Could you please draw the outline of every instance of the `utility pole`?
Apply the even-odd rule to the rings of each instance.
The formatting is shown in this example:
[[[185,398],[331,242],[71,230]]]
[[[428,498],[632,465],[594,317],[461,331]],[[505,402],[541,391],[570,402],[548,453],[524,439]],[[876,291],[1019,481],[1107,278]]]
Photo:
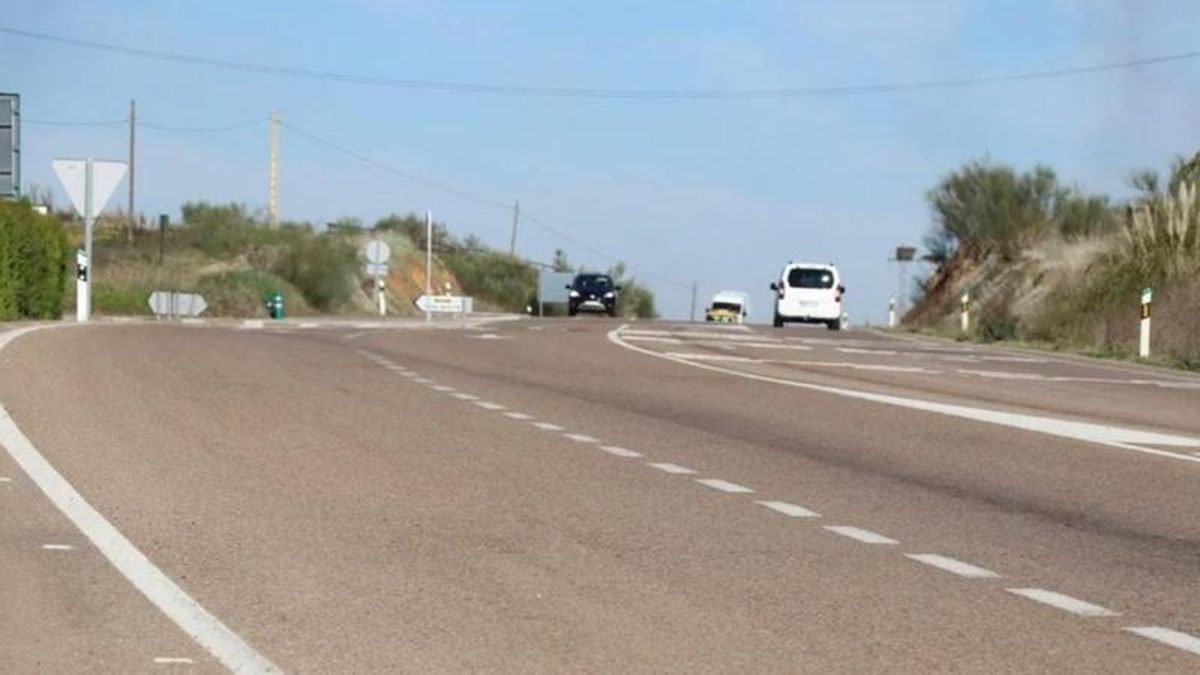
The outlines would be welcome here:
[[[426,210],[426,263],[426,279],[425,292],[427,299],[432,296],[432,244],[433,232],[431,210]],[[425,313],[425,322],[431,321],[431,313],[427,306]]]
[[[133,243],[133,231],[135,223],[135,186],[136,182],[135,165],[135,149],[137,120],[136,111],[136,101],[130,100],[129,125],[128,172],[128,203],[127,242]]]
[[[269,118],[269,178],[268,211],[268,226],[274,228],[278,226],[278,149],[279,142],[278,135],[278,117],[276,112],[272,111]]]
[[[519,200],[514,201],[511,236],[510,243],[510,256],[515,256],[515,250],[519,218]]]
[[[696,319],[696,317],[697,283],[693,281],[691,289],[690,317],[690,321],[694,323]]]

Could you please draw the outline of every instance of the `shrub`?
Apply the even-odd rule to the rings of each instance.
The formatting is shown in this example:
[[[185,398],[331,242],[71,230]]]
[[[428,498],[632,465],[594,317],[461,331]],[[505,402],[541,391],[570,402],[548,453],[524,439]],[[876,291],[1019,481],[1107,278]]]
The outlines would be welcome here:
[[[309,314],[309,308],[302,294],[294,286],[274,275],[265,272],[250,270],[240,270],[212,274],[201,277],[195,289],[204,296],[208,306],[207,314],[211,316],[244,317],[266,315],[263,303],[264,297],[277,291],[283,293],[288,314]]]
[[[21,318],[57,319],[61,317],[63,297],[65,292],[66,268],[70,251],[65,232],[62,227],[53,217],[40,215],[34,211],[27,200],[0,203],[0,321]]]
[[[507,311],[522,312],[536,295],[537,271],[533,266],[513,256],[490,250],[461,250],[442,254],[442,261],[458,280],[465,293]]]
[[[308,234],[295,239],[281,252],[273,267],[275,274],[294,285],[303,295],[309,305],[321,311],[332,311],[345,303],[353,292],[352,279],[357,261],[356,249],[352,244],[337,236]]]
[[[173,236],[178,244],[193,247],[213,257],[219,257],[242,254],[262,243],[268,230],[248,212],[245,206],[238,204],[214,205],[203,202],[187,202],[181,208],[184,223]]]

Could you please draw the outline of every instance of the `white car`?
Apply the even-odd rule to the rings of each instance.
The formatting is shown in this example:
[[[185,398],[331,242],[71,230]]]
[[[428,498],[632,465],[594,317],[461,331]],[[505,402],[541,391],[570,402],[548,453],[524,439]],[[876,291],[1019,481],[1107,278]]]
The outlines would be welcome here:
[[[733,323],[744,323],[750,312],[750,299],[747,293],[739,291],[731,291],[725,290],[714,295],[710,307],[705,310],[705,321],[710,322]]]
[[[825,324],[830,330],[841,330],[843,318],[842,298],[845,292],[836,267],[832,264],[802,263],[789,262],[782,271],[778,281],[769,285],[776,295],[774,318],[774,327],[781,327],[788,322]]]

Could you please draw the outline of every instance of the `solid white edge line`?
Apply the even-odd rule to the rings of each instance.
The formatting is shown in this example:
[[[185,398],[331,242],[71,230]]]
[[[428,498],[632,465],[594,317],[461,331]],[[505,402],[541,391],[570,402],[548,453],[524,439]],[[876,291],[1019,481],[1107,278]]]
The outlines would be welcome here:
[[[915,561],[967,578],[997,578],[1001,576],[990,570],[967,563],[948,557],[936,554],[906,554],[905,556]]]
[[[788,502],[778,501],[757,501],[757,503],[779,513],[792,517],[799,517],[803,518],[812,517],[820,517],[820,514],[800,506]]]
[[[1057,592],[1039,588],[1005,588],[1007,592],[1081,616],[1090,617],[1106,617],[1119,616],[1118,612]]]
[[[177,585],[126,538],[55,470],[20,430],[4,408],[0,405],[0,441],[8,453],[50,500],[133,586],[188,635],[234,673],[273,673],[281,670],[204,608]]]
[[[1200,447],[1200,438],[1196,438],[1039,416],[985,409],[809,383],[739,371],[706,363],[699,363],[673,357],[622,341],[620,334],[627,324],[607,332],[610,342],[629,350],[697,368],[748,379],[826,393],[853,399],[868,401],[1010,427],[1190,462],[1200,463],[1198,456],[1143,447],[1134,443],[1188,447]]]
[[[1187,633],[1167,628],[1155,626],[1135,626],[1122,628],[1123,630],[1139,636],[1145,638],[1198,655],[1200,655],[1200,638]]]
[[[824,526],[825,530],[866,544],[885,545],[894,545],[899,543],[897,541],[872,531],[857,527],[851,526]]]
[[[696,482],[711,488],[728,493],[752,493],[755,491],[748,487],[720,479],[696,479]]]

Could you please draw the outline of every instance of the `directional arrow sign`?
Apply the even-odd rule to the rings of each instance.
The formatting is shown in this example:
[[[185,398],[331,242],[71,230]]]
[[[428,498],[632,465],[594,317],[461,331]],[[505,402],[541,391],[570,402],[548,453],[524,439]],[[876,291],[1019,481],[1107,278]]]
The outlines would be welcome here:
[[[472,309],[472,298],[463,296],[452,296],[448,295],[432,296],[422,294],[415,299],[414,303],[418,309],[428,312],[461,313],[469,313]]]
[[[105,206],[125,174],[126,164],[122,162],[103,160],[92,160],[92,215],[98,214]],[[87,199],[86,190],[86,170],[87,160],[53,160],[52,165],[72,204],[81,217],[87,217],[86,208]]]

